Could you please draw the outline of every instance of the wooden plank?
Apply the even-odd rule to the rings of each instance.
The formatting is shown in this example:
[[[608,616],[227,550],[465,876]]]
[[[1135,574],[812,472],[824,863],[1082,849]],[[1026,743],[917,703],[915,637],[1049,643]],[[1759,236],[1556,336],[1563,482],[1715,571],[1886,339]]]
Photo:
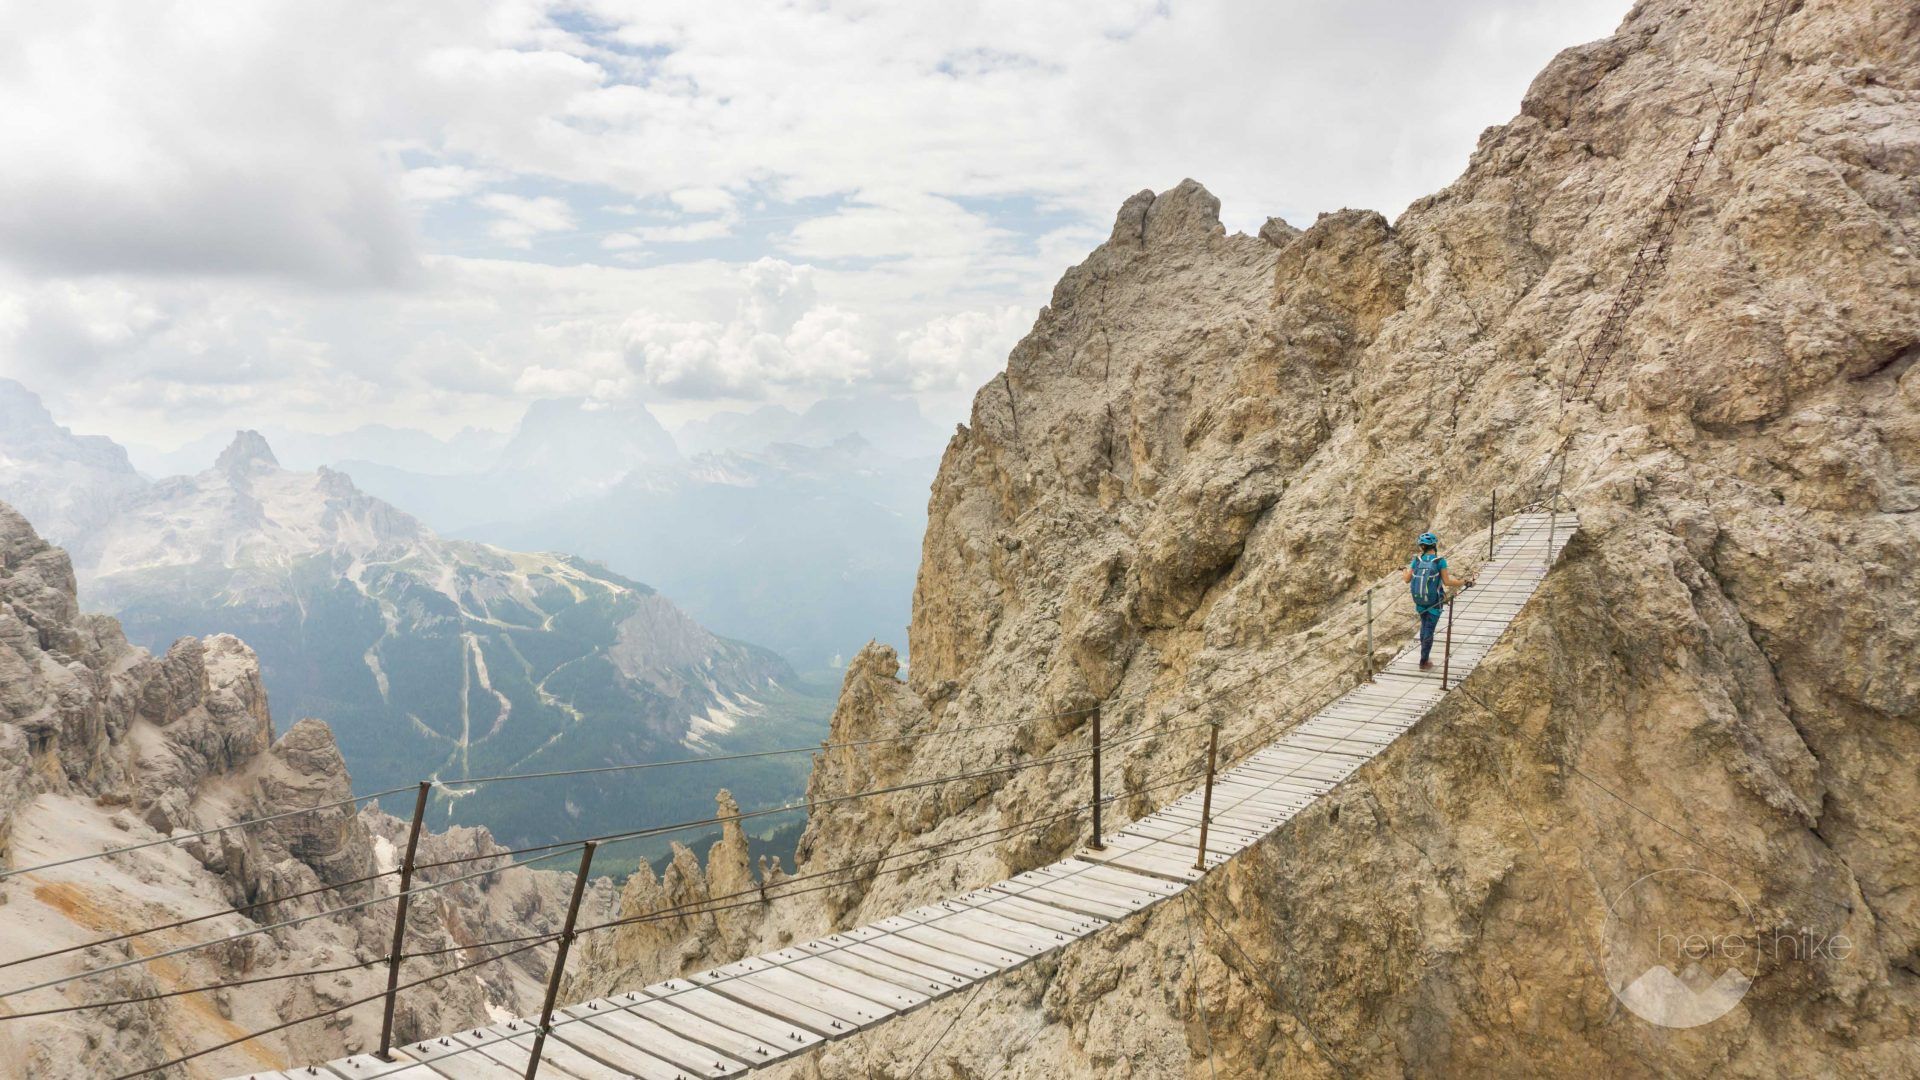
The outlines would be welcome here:
[[[1183,884],[1190,884],[1203,875],[1195,866],[1199,851],[1196,846],[1182,849],[1166,849],[1146,848],[1130,850],[1110,849],[1102,854],[1102,864],[1131,872],[1153,875]],[[1227,861],[1230,855],[1214,847],[1210,838],[1208,868]]]
[[[893,954],[967,977],[971,982],[999,972],[1000,968],[993,965],[982,963],[976,959],[895,935],[882,935],[871,941],[862,942],[849,950],[881,960],[885,957],[873,956],[874,949],[880,953]]]
[[[1161,870],[1172,867],[1191,868],[1199,851],[1197,835],[1193,843],[1179,845],[1158,841],[1136,844],[1126,849],[1110,848],[1115,854],[1131,861],[1147,860],[1164,865]],[[1227,852],[1226,841],[1216,841],[1211,831],[1208,838],[1209,866],[1227,861],[1231,857]],[[1139,873],[1140,871],[1116,864],[1116,859],[1101,859],[1100,865],[1120,872]]]
[[[1216,808],[1209,826],[1221,824],[1244,833],[1253,839],[1264,838],[1287,819],[1288,815],[1259,808]],[[1154,820],[1173,825],[1185,825],[1197,828],[1202,818],[1201,807],[1198,803],[1168,807],[1155,816]]]
[[[1208,819],[1209,825],[1224,824],[1229,828],[1238,828],[1250,840],[1260,840],[1300,811],[1291,807],[1266,807],[1262,805],[1233,805],[1215,800],[1212,819]],[[1168,807],[1167,819],[1194,826],[1194,833],[1200,828],[1202,803],[1189,803],[1180,807]]]
[[[848,948],[832,950],[820,956],[805,958],[828,962],[882,980],[893,983],[931,998],[939,998],[971,983],[965,977],[889,954],[883,954],[885,959],[877,959],[867,953]]]
[[[1044,951],[1060,947],[1084,935],[1033,924],[1008,914],[1003,914],[990,908],[963,909],[934,924],[942,928],[977,927],[982,934],[1000,932],[1037,943]],[[966,936],[977,936],[971,933]]]
[[[1294,742],[1294,735],[1307,725],[1303,724],[1290,730],[1267,747],[1249,756],[1249,764],[1277,771],[1292,778],[1317,780],[1336,783],[1346,778],[1353,770],[1351,763],[1336,757],[1330,757],[1319,749],[1300,746]]]
[[[1258,837],[1263,837],[1284,822],[1295,811],[1262,806],[1216,805],[1208,823],[1222,822]],[[1198,800],[1167,807],[1160,816],[1165,820],[1196,826],[1202,821],[1204,804]]]
[[[1346,741],[1314,736],[1295,734],[1289,736],[1287,741],[1291,745],[1305,747],[1353,758],[1361,762],[1372,759],[1374,749]]]
[[[1214,806],[1223,809],[1256,808],[1276,813],[1297,811],[1309,802],[1284,792],[1276,792],[1269,788],[1246,780],[1221,778],[1215,785]]]
[[[799,1002],[794,1001],[779,993],[739,979],[729,979],[706,984],[707,988],[746,1006],[777,1016],[799,1025],[825,1038],[838,1038],[850,1034],[863,1025]]]
[[[1115,841],[1136,840],[1153,840],[1170,842],[1189,847],[1197,845],[1199,831],[1197,822],[1165,822],[1144,820],[1131,823],[1117,833],[1107,838],[1109,847]],[[1220,829],[1228,838],[1243,842],[1251,842],[1254,838],[1249,834],[1235,827],[1224,827]]]
[[[1227,828],[1245,833],[1250,838],[1259,839],[1272,830],[1265,820],[1282,816],[1281,812],[1262,807],[1230,807],[1216,804],[1214,818],[1217,822],[1227,816],[1221,811],[1231,811],[1232,815],[1246,820],[1239,822],[1228,822]],[[1138,820],[1142,823],[1175,828],[1185,825],[1197,826],[1204,805],[1199,802],[1187,802],[1169,805]],[[1313,802],[1311,798],[1288,792],[1304,806]]]
[[[844,937],[836,945],[826,941],[803,942],[792,948],[823,957],[838,957],[844,955],[851,962],[857,958],[861,963],[851,965],[878,977],[898,981],[894,972],[904,973],[910,979],[902,985],[921,992],[933,994],[937,983],[946,993],[976,981],[974,976],[920,962],[890,953],[877,952],[860,940]],[[872,965],[881,965],[893,970],[874,970]],[[971,961],[959,961],[972,967]],[[930,984],[923,988],[920,983]]]
[[[810,957],[785,965],[785,969],[812,980],[893,1008],[901,1013],[921,1006],[945,990],[944,986],[932,995],[904,986],[905,975],[898,981],[874,976],[836,962],[831,954],[827,957]]]
[[[441,1038],[396,1049],[396,1054],[403,1054],[420,1062],[435,1074],[448,1080],[510,1080],[521,1075],[510,1068],[471,1050],[451,1037]]]
[[[608,1066],[564,1041],[558,1033],[561,1029],[557,1027],[542,1046],[543,1065],[540,1074],[545,1077],[548,1063],[557,1066],[566,1073],[584,1080],[626,1080],[635,1074],[630,1070]],[[515,1039],[530,1052],[533,1039],[531,1033]]]
[[[1345,778],[1350,772],[1345,762],[1327,757],[1315,751],[1294,748],[1281,741],[1237,764],[1234,769],[1255,772],[1272,781],[1280,780],[1331,785]]]
[[[873,1021],[913,1008],[929,1000],[926,996],[891,983],[863,977],[847,980],[863,984],[857,988],[809,975],[795,965],[780,963],[767,957],[755,957],[723,969],[729,977],[737,977],[855,1022]]]
[[[823,1038],[801,1026],[779,1017],[735,1002],[689,982],[671,980],[642,990],[643,995],[670,1004],[699,1018],[764,1041],[776,1047],[799,1052],[820,1044]]]
[[[1005,947],[983,944],[928,926],[916,924],[909,928],[900,930],[890,935],[974,959],[1002,970],[1019,966],[1031,957],[1027,954]]]
[[[1231,810],[1261,813],[1269,817],[1286,818],[1311,804],[1325,792],[1309,794],[1286,778],[1260,775],[1251,772],[1224,779],[1231,787],[1224,792],[1216,791],[1215,810]],[[1239,797],[1250,789],[1254,794],[1257,801],[1245,802]]]
[[[1060,898],[1104,905],[1104,910],[1088,909],[1090,913],[1112,918],[1111,912],[1126,914],[1150,906],[1158,898],[1154,895],[1115,887],[1095,880],[1073,881],[1063,883],[1061,875],[1029,872],[1010,880],[1011,891],[1018,895],[1018,890],[1024,888],[1043,890],[1047,893],[1044,901],[1058,905]]]
[[[948,994],[979,982],[986,974],[972,974],[972,970],[981,970],[986,965],[977,965],[965,957],[949,957],[955,965],[969,965],[966,974],[945,968],[913,955],[906,955],[905,949],[880,949],[863,941],[827,954],[835,961],[880,978],[893,978],[888,969],[905,972],[909,979],[919,975],[928,984],[946,981]]]
[[[1345,762],[1330,758],[1316,751],[1294,747],[1283,740],[1270,749],[1252,755],[1250,761],[1272,768],[1280,774],[1278,778],[1303,783],[1320,783],[1328,787],[1346,778],[1352,771]]]
[[[1195,813],[1191,820],[1173,820],[1154,817],[1131,823],[1121,830],[1121,834],[1172,839],[1192,834],[1197,838],[1199,814]],[[1210,831],[1216,831],[1224,836],[1251,844],[1263,839],[1270,831],[1264,827],[1245,825],[1223,818],[1216,818],[1210,825]]]
[[[1296,810],[1310,804],[1333,789],[1338,781],[1324,780],[1301,776],[1271,775],[1262,779],[1265,789],[1275,798],[1297,804],[1286,809]],[[1196,801],[1176,804],[1180,808],[1198,809],[1200,803]],[[1264,810],[1267,808],[1242,808],[1253,810]]]
[[[323,1066],[324,1070],[344,1080],[434,1080],[435,1073],[409,1058],[398,1057],[392,1062],[383,1061],[374,1054],[368,1053],[330,1061]]]
[[[1090,933],[1111,924],[1108,919],[1075,911],[1068,911],[1035,899],[982,889],[955,898],[954,902],[976,907],[992,906],[1002,908],[1039,925],[1050,925],[1073,932]]]
[[[576,1051],[617,1071],[648,1080],[687,1080],[687,1073],[676,1065],[654,1057],[594,1025],[575,1019],[563,1024],[556,1024],[548,1042],[557,1040],[565,1043]]]
[[[1182,887],[1139,876],[1086,863],[1082,860],[1066,859],[1041,869],[1061,876],[1100,882],[1109,887],[1145,894],[1162,899],[1175,895],[1182,891]]]
[[[775,1059],[789,1051],[769,1044],[769,1040],[706,1019],[669,1001],[657,1000],[634,993],[607,1000],[609,1004],[626,1009],[686,1039],[710,1047],[735,1060],[758,1066]]]
[[[1302,728],[1300,734],[1369,745],[1379,749],[1391,744],[1403,733],[1398,730],[1384,732],[1370,728],[1366,725],[1343,721],[1317,721]]]
[[[632,1011],[615,1007],[600,1007],[599,1000],[565,1008],[562,1013],[576,1022],[604,1031],[656,1059],[668,1062],[695,1075],[713,1078],[736,1076],[748,1069],[747,1063],[729,1057],[712,1048],[688,1039]]]
[[[1064,913],[1056,909],[1020,898],[1003,896],[986,898],[975,905],[977,909],[990,911],[1034,925],[1078,937],[1094,933],[1110,924],[1106,920]]]
[[[468,1029],[454,1034],[454,1038],[472,1048],[471,1053],[482,1055],[524,1077],[531,1059],[531,1047],[534,1037],[531,1028],[522,1028],[518,1035],[503,1028]],[[540,1076],[571,1077],[575,1080],[626,1080],[626,1074],[603,1065],[567,1047],[558,1038],[550,1037],[543,1046]]]
[[[1188,882],[1197,881],[1203,874],[1194,867],[1192,861],[1180,861],[1161,859],[1139,853],[1126,853],[1115,856],[1112,862],[1116,865],[1143,872],[1157,874],[1175,880]]]
[[[1223,774],[1213,782],[1213,809],[1235,809],[1276,813],[1299,809],[1317,797],[1279,787],[1279,779],[1247,773]],[[1206,805],[1206,792],[1196,792],[1194,796],[1170,804],[1197,809]]]
[[[996,926],[993,922],[984,920],[966,909],[957,909],[930,921],[915,921],[896,916],[873,924],[884,929],[905,929],[909,927],[933,927],[986,946],[1016,953],[1024,958],[1038,955],[1054,948],[1065,939],[1050,932],[1031,927],[1011,929]]]
[[[755,958],[729,965],[728,973],[708,972],[693,977],[723,995],[739,997],[748,987],[776,995],[833,1017],[851,1028],[863,1027],[890,1017],[901,1010],[833,987]],[[750,964],[755,968],[744,975],[739,971]]]
[[[1079,896],[1083,894],[1127,900],[1128,911],[1141,911],[1171,896],[1176,896],[1187,886],[1108,867],[1097,859],[1082,859],[1076,855],[1032,872],[1044,880],[1047,889],[1065,896]]]
[[[1388,693],[1383,690],[1378,693],[1350,693],[1337,699],[1315,714],[1324,715],[1345,711],[1374,715],[1415,715],[1422,711],[1429,703],[1419,698],[1411,698],[1401,693]],[[1369,684],[1361,690],[1372,690],[1378,684]]]

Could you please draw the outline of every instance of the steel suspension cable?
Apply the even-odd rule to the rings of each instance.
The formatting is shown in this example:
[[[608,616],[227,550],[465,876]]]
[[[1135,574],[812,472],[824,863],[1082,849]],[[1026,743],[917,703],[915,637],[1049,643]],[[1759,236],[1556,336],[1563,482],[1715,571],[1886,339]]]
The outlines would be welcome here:
[[[496,853],[469,856],[416,865],[416,871],[484,859],[575,846],[590,841],[603,844],[662,835],[686,830],[835,805],[855,800],[905,792],[943,784],[1012,773],[1027,769],[1091,757],[1091,750],[1078,750],[1000,766],[817,799],[792,802],[765,808],[697,819],[515,849]],[[1197,724],[1166,729],[1160,728],[1106,744],[1117,745],[1149,739],[1204,726]]]
[[[408,896],[436,891],[470,879],[553,859],[590,841],[582,839],[483,857],[498,857],[544,850],[548,853],[515,862],[510,866],[485,869],[417,886],[406,891],[369,899],[199,942],[15,989],[0,992],[1,999],[176,956],[255,935],[345,913]],[[1091,751],[1077,751],[998,767],[913,782],[806,803],[802,803],[618,833],[589,838],[594,843],[610,843],[807,808],[896,793],[966,780],[1004,774],[1089,757]],[[1139,741],[1202,725],[1190,725],[1181,728],[1159,729],[1122,741]]]
[[[518,938],[506,938],[404,955],[408,958],[522,942],[529,942],[521,947],[402,984],[400,989],[407,989],[449,977],[483,964],[501,960],[558,939],[561,934],[549,933]],[[1022,828],[1048,824],[1063,817],[1085,812],[1085,806],[1075,806],[1063,811],[989,830],[887,855],[878,859],[843,865],[786,881],[804,880],[808,877],[844,872],[918,852],[951,845],[980,837],[1017,831]],[[240,1038],[195,1052],[117,1079],[125,1080],[170,1067],[302,1023],[332,1015],[386,997],[382,992],[318,1013],[254,1032]],[[575,931],[580,934],[632,923],[674,917],[683,914],[703,914],[726,908],[700,905],[696,902],[634,918],[583,927]],[[75,1011],[190,994],[221,987],[206,986],[162,994],[32,1013],[23,1016]],[[874,876],[898,874],[957,857],[998,841],[998,838],[930,859],[877,872]],[[294,973],[225,984],[220,986],[245,985],[302,975],[328,974],[365,967],[377,960],[319,971]],[[768,903],[836,886],[846,882],[835,882],[804,890],[789,890],[754,900],[752,904]],[[1192,779],[1190,775],[1174,777],[1159,787]],[[745,891],[710,899],[725,899],[731,896],[746,895]],[[1123,794],[1112,796],[1115,800],[1129,796]],[[568,1021],[556,1021],[556,1026]]]
[[[876,871],[875,878],[939,863],[997,842],[1006,834],[1037,828],[1088,811],[1092,804],[1085,804],[990,829],[890,852],[884,855],[794,876],[762,887],[741,890],[657,911],[622,917],[578,928],[580,934],[642,923],[661,921],[686,915],[702,915],[815,892],[850,883],[837,881],[814,887],[773,892],[789,884],[863,869],[913,855],[983,838],[991,839],[944,855],[899,867]],[[1200,775],[1199,771],[1189,771],[1158,784],[1103,798],[1102,803],[1116,802],[1149,790],[1154,790],[1191,780]],[[751,896],[743,903],[718,905],[718,901]]]

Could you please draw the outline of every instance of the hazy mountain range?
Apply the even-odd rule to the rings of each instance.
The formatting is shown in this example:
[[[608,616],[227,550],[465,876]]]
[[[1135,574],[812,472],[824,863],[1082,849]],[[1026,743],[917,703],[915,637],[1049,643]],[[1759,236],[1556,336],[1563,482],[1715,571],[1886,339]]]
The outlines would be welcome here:
[[[380,789],[420,779],[565,769],[806,742],[818,737],[831,703],[824,691],[803,685],[779,654],[713,633],[649,586],[572,555],[530,553],[441,536],[418,519],[358,489],[343,472],[285,470],[261,435],[242,431],[207,470],[150,481],[107,439],[75,436],[57,424],[19,384],[0,384],[8,425],[0,431],[0,498],[27,513],[40,512],[73,557],[87,601],[119,616],[130,640],[159,652],[180,637],[233,632],[257,650],[274,707],[288,716],[317,716],[332,725],[358,790]],[[610,776],[567,784],[564,798],[534,782],[449,790],[440,807],[455,820],[489,825],[512,843],[577,833],[572,817],[621,825],[705,816],[715,786],[731,785],[770,803],[797,794],[807,762],[797,757],[731,768]]]
[[[514,433],[492,453],[447,450],[419,457],[343,458],[326,463],[351,476],[358,487],[414,514],[444,534],[526,549],[569,551],[655,585],[712,630],[773,647],[803,672],[826,678],[868,640],[903,638],[925,519],[926,491],[943,438],[908,398],[864,397],[826,400],[800,413],[774,405],[749,413],[720,413],[671,435],[645,407],[604,408],[566,399],[533,402]],[[367,449],[399,443],[384,431],[379,437],[335,442]],[[444,470],[440,463],[464,457],[464,469]],[[683,454],[682,442],[705,449]]]

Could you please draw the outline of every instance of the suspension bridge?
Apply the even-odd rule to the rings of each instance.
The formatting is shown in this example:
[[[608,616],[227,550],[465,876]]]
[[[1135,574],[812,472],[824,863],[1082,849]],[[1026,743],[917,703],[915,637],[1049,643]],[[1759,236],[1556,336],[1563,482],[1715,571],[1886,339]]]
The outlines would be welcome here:
[[[1550,509],[1515,515],[1479,573],[1476,586],[1452,598],[1433,670],[1420,670],[1415,642],[1364,681],[1223,768],[1219,766],[1218,725],[1208,725],[1208,769],[1200,786],[1063,859],[875,922],[608,997],[561,1006],[554,1002],[570,941],[589,930],[575,924],[580,876],[542,1013],[392,1047],[388,1055],[367,1053],[285,1071],[244,1073],[249,1080],[490,1080],[542,1076],[574,1080],[725,1078],[794,1058],[1030,963],[1165,902],[1285,825],[1417,724],[1478,666],[1529,599],[1579,524],[1573,515]]]

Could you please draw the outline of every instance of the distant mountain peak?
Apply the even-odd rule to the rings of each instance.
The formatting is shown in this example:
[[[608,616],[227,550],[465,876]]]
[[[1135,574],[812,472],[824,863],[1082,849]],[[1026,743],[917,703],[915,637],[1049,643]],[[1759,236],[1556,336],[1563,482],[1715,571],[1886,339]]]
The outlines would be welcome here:
[[[238,472],[252,472],[263,466],[274,469],[279,468],[279,463],[266,440],[258,431],[249,429],[237,431],[234,439],[218,457],[214,465],[217,470],[231,474]]]

